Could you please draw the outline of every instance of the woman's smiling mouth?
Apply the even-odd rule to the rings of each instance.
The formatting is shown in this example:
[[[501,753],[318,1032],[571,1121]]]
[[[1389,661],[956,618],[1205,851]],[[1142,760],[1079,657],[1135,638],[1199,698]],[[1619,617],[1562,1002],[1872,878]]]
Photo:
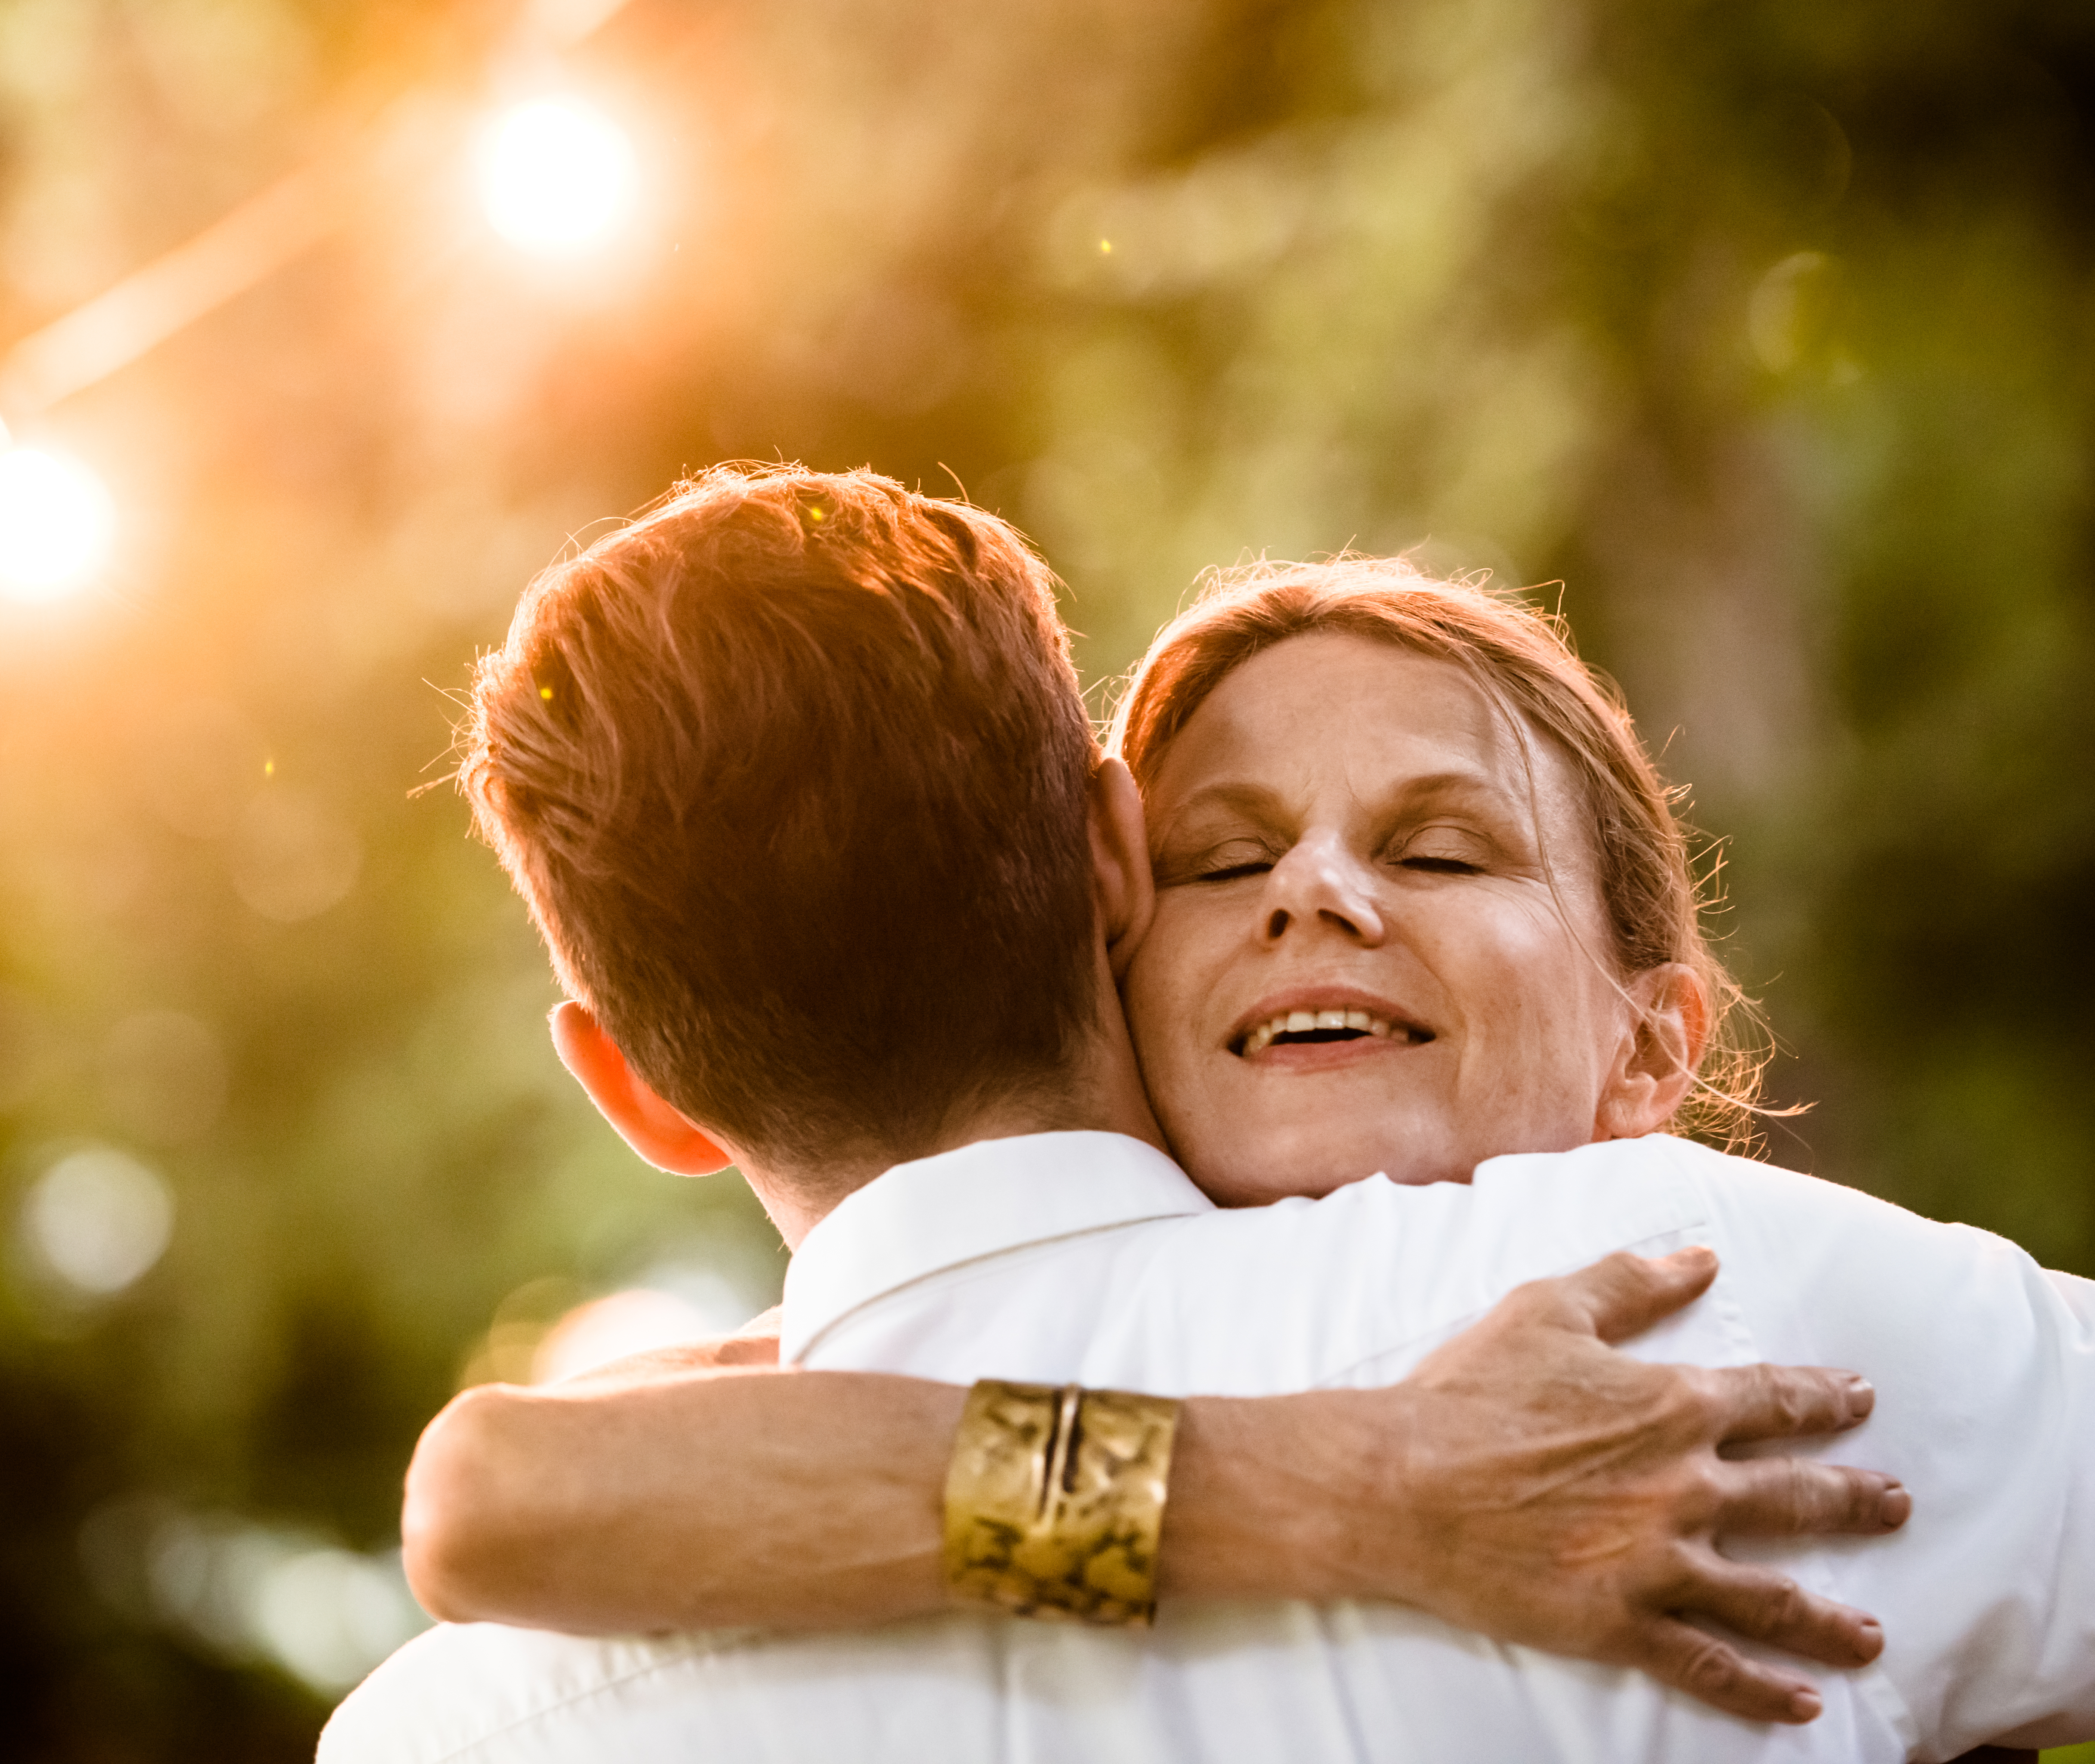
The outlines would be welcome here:
[[[1279,1001],[1273,1007],[1261,1006],[1257,1017],[1230,1037],[1229,1049],[1240,1057],[1248,1059],[1273,1049],[1304,1048],[1371,1041],[1403,1046],[1422,1045],[1435,1039],[1433,1031],[1409,1021],[1383,1005],[1326,999]]]

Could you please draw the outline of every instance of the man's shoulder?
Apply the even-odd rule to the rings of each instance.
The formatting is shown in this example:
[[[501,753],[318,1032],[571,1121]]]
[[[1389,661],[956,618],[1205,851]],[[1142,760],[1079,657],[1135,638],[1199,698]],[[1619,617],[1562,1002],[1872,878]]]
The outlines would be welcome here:
[[[1386,1277],[1393,1259],[1424,1271],[1459,1265],[1471,1270],[1486,1287],[1585,1265],[1615,1249],[1662,1244],[1706,1224],[1710,1204],[1693,1157],[1702,1149],[1662,1135],[1558,1152],[1507,1155],[1480,1163],[1470,1183],[1396,1183],[1380,1174],[1347,1184],[1317,1200],[1297,1199],[1173,1222],[1163,1229],[1200,1260],[1211,1243],[1235,1238],[1246,1252],[1290,1257],[1296,1273],[1309,1278],[1318,1265],[1366,1262]]]
[[[1130,1226],[1121,1232],[1036,1249],[1043,1275],[1064,1260],[1082,1263],[1096,1287],[1081,1366],[1067,1374],[1092,1383],[1143,1376],[1152,1387],[1240,1395],[1399,1376],[1409,1362],[1489,1309],[1514,1286],[1582,1268],[1618,1249],[1661,1254],[1706,1236],[1707,1201],[1677,1156],[1642,1142],[1594,1159],[1574,1152],[1492,1160],[1473,1184],[1399,1185],[1374,1175],[1323,1196]],[[973,1271],[983,1297],[1008,1311],[1015,1290],[1010,1279],[985,1267]]]
[[[1481,1316],[1515,1286],[1581,1270],[1619,1250],[1655,1257],[1697,1243],[1716,1248],[1728,1267],[1748,1237],[1756,1249],[1802,1235],[1844,1240],[1871,1235],[1896,1209],[1832,1185],[1662,1135],[1556,1152],[1503,1155],[1479,1164],[1470,1183],[1404,1186],[1374,1176],[1322,1197],[1175,1221],[1155,1229],[1171,1245],[1164,1292],[1175,1301],[1191,1292],[1220,1313],[1208,1336],[1265,1365],[1281,1345],[1295,1348],[1287,1370],[1303,1383],[1393,1378],[1441,1339]],[[1766,1309],[1727,1276],[1720,1305],[1697,1307],[1649,1344],[1675,1357],[1722,1365],[1757,1357],[1748,1317]],[[1756,1268],[1766,1261],[1765,1252],[1744,1257]]]
[[[1836,1183],[1662,1133],[1632,1139],[1598,1142],[1561,1152],[1504,1155],[1479,1165],[1474,1184],[1477,1194],[1500,1210],[1536,1218],[1539,1227],[1555,1233],[1573,1216],[1590,1219],[1604,1233],[1653,1235],[1686,1224],[1711,1226],[1749,1216],[1780,1228],[1805,1221],[1870,1231],[1944,1229],[1891,1203]]]
[[[320,1739],[317,1764],[431,1764],[473,1758],[481,1747],[576,1705],[615,1693],[621,1685],[715,1649],[725,1639],[720,1634],[607,1638],[579,1637],[486,1623],[440,1625],[407,1644],[373,1671],[336,1710]]]

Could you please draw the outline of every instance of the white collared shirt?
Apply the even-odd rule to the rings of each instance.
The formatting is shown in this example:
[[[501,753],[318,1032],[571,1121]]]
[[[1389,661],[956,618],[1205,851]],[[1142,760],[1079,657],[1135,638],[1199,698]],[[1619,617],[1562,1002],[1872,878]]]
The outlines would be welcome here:
[[[1153,1632],[1100,1631],[956,1614],[865,1631],[777,1640],[749,1631],[609,1643],[474,1625],[438,1629],[410,1644],[344,1704],[322,1744],[322,1764],[548,1764],[572,1760],[1126,1760],[1652,1761],[1945,1759],[1995,1737],[2049,1744],[2095,1735],[2095,1284],[2045,1272],[2001,1239],[1666,1137],[1487,1162],[1472,1185],[1405,1188],[1374,1178],[1318,1200],[1218,1211],[1160,1153],[1117,1135],[1074,1133],[994,1141],[895,1169],[848,1198],[808,1237],[788,1273],[782,1352],[808,1367],[889,1370],[962,1383],[986,1376],[1182,1393],[1245,1395],[1391,1382],[1521,1282],[1580,1267],[1614,1250],[1714,1246],[1723,1267],[1710,1294],[1631,1347],[1642,1358],[1724,1365],[1766,1360],[1859,1368],[1878,1386],[1876,1413],[1829,1455],[1896,1471],[1914,1493],[1914,1517],[1895,1539],[1754,1548],[1818,1592],[1878,1614],[1888,1633],[1884,1656],[1860,1673],[1816,1672],[1827,1712],[1804,1728],[1762,1727],[1718,1714],[1636,1675],[1492,1644],[1394,1605],[1167,1605]]]

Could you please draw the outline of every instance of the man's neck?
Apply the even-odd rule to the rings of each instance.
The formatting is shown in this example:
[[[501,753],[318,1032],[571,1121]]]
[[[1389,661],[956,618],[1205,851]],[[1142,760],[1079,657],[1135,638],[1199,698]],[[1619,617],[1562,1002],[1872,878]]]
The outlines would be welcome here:
[[[915,1152],[909,1162],[984,1141],[1044,1132],[1087,1130],[1120,1133],[1169,1152],[1143,1085],[1128,1032],[1108,976],[1104,991],[1104,1009],[1084,1049],[1067,1072],[1024,1091],[1007,1095],[956,1117],[937,1140]],[[806,1234],[847,1196],[876,1179],[889,1165],[830,1165],[818,1172],[769,1170],[744,1161],[742,1171],[791,1249],[796,1249]]]

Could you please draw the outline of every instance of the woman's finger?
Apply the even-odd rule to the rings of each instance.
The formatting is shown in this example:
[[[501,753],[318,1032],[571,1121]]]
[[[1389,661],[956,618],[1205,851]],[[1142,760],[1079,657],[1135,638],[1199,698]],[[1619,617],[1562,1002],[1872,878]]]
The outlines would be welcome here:
[[[1806,1679],[1794,1673],[1745,1657],[1736,1648],[1675,1618],[1656,1615],[1636,1635],[1631,1651],[1620,1661],[1717,1709],[1750,1719],[1799,1723],[1813,1720],[1821,1713],[1823,1702]]]
[[[1731,1561],[1710,1550],[1694,1552],[1694,1559],[1685,1565],[1683,1586],[1671,1598],[1671,1615],[1709,1618],[1748,1638],[1831,1666],[1849,1668],[1868,1664],[1881,1653],[1884,1639],[1880,1624],[1866,1614],[1814,1594],[1775,1570]]]
[[[1710,1529],[1716,1535],[1792,1536],[1812,1535],[1879,1535],[1901,1527],[1911,1512],[1911,1496],[1895,1478],[1882,1472],[1784,1457],[1720,1461],[1711,1479],[1717,1501]]]
[[[1696,1245],[1661,1257],[1648,1257],[1619,1250],[1574,1274],[1535,1283],[1527,1291],[1547,1295],[1552,1305],[1565,1307],[1566,1319],[1584,1325],[1603,1342],[1614,1344],[1640,1334],[1701,1296],[1715,1278],[1718,1262],[1714,1251]]]
[[[1743,1443],[1762,1439],[1805,1437],[1842,1431],[1866,1418],[1875,1405],[1875,1390],[1866,1379],[1845,1370],[1764,1364],[1711,1370],[1700,1374],[1706,1392],[1716,1443]]]

